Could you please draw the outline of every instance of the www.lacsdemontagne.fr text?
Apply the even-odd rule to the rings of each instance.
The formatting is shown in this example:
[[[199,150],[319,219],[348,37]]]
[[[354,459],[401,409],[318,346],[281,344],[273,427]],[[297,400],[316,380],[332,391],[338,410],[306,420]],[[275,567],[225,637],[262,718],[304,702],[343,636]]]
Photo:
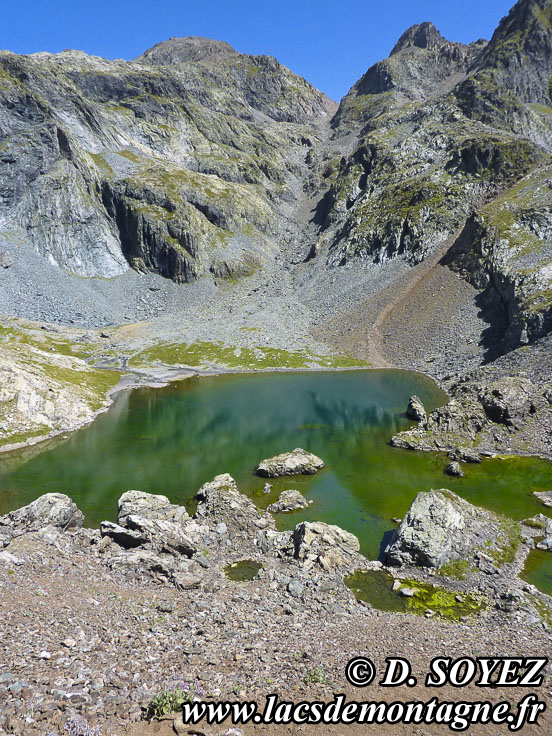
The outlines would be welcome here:
[[[344,694],[337,695],[328,704],[320,701],[294,703],[287,701],[279,701],[276,694],[268,695],[264,706],[261,710],[256,702],[223,701],[219,702],[195,702],[183,704],[183,723],[194,725],[205,719],[209,725],[219,725],[230,719],[233,724],[326,724],[406,724],[421,725],[440,724],[448,726],[453,732],[461,732],[476,724],[505,724],[512,733],[518,731],[526,724],[536,723],[539,716],[546,708],[546,704],[540,701],[534,693],[530,693],[514,704],[504,701],[493,703],[486,701],[471,702],[439,700],[435,697],[428,701],[385,702],[381,701],[347,701]]]

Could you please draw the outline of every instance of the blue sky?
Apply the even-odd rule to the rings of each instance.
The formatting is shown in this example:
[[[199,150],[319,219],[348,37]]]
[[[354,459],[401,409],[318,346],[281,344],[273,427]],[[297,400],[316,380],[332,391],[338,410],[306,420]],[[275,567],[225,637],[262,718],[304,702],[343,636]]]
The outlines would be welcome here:
[[[507,13],[514,0],[341,0],[166,0],[93,0],[2,0],[2,23],[0,29],[0,47],[20,53],[43,51],[57,52],[71,47],[109,58],[133,58],[156,43],[172,36],[198,35],[229,41],[239,52],[272,55],[335,99],[340,99],[370,65],[386,56],[402,32],[412,24],[430,19],[448,40],[467,42],[483,37],[488,39],[501,17]]]

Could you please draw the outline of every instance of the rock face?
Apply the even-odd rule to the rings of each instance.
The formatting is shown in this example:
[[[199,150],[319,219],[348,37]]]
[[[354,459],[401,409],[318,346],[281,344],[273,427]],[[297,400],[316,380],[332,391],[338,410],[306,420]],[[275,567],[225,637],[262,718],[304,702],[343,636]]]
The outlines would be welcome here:
[[[259,476],[264,477],[276,477],[288,475],[309,475],[317,472],[324,467],[324,462],[319,457],[300,448],[297,448],[291,452],[284,453],[264,460],[257,466],[256,471]]]
[[[17,444],[56,432],[73,430],[92,420],[98,410],[109,403],[105,393],[116,386],[120,375],[114,371],[101,371],[88,364],[82,357],[70,353],[68,342],[52,332],[33,327],[28,330],[5,324],[2,328],[2,340],[0,354],[0,445]]]
[[[7,514],[0,519],[1,525],[11,527],[15,536],[32,531],[37,531],[47,526],[52,526],[63,530],[81,528],[85,517],[69,497],[60,493],[49,493],[40,497],[30,504]]]
[[[295,558],[308,568],[317,563],[325,570],[343,566],[359,552],[360,547],[358,539],[352,534],[334,525],[330,525],[320,522],[303,522],[296,527],[292,536]]]
[[[153,271],[178,282],[191,281],[204,274],[234,275],[247,273],[271,257],[271,240],[297,188],[298,165],[294,163],[311,144],[309,125],[321,123],[332,115],[336,104],[270,57],[240,55],[226,43],[195,37],[161,42],[133,61],[110,61],[75,51],[27,56],[0,51],[0,134],[5,145],[0,163],[0,217],[6,229],[17,233],[52,263],[83,277],[115,277],[131,267],[140,271]]]
[[[414,395],[415,396],[410,397],[406,412],[407,417],[414,420],[418,422],[425,422],[427,418],[426,412],[423,404],[419,397]]]
[[[312,502],[307,500],[298,490],[288,490],[281,493],[277,501],[271,504],[267,508],[267,510],[273,513],[290,512],[300,509],[307,508]]]
[[[411,565],[438,568],[458,560],[464,560],[474,563],[480,553],[486,558],[494,552],[498,552],[514,544],[500,519],[489,512],[474,506],[446,489],[419,493],[395,533],[385,552],[386,563],[390,565]]]

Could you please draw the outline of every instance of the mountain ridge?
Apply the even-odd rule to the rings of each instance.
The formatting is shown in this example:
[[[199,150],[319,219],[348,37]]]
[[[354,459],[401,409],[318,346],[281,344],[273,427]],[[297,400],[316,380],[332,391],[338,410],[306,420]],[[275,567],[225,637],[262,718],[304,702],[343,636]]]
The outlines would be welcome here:
[[[109,323],[138,322],[145,335],[136,352],[151,354],[156,340],[212,342],[212,334],[233,349],[257,349],[255,337],[235,325],[262,331],[264,341],[285,350],[308,344],[317,355],[346,350],[359,360],[381,365],[415,366],[439,377],[478,366],[543,339],[552,328],[550,173],[552,162],[552,109],[547,105],[548,63],[540,63],[551,43],[550,0],[519,0],[489,40],[463,44],[447,41],[429,21],[412,26],[401,35],[388,57],[370,67],[338,104],[271,57],[240,54],[225,42],[193,37],[162,41],[132,61],[104,59],[73,51],[25,56],[0,51],[0,254],[5,262],[0,312],[27,319],[100,328]],[[445,322],[435,312],[435,330],[424,332],[419,324],[424,312],[408,315],[401,297],[419,271],[442,282]],[[390,305],[400,306],[403,322],[425,336],[416,346],[394,320]],[[459,330],[466,342],[459,352],[451,347]],[[460,325],[460,313],[469,314],[469,324]]]

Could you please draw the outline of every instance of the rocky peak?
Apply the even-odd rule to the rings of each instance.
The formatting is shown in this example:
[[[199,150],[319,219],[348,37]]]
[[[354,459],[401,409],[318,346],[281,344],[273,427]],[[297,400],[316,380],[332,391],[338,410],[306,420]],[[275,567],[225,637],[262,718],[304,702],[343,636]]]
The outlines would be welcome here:
[[[523,32],[530,29],[534,25],[549,29],[552,6],[551,0],[518,0],[518,2],[512,7],[507,15],[501,20],[492,37],[491,44],[495,43],[509,35],[520,31]]]
[[[424,49],[437,49],[447,43],[446,39],[442,36],[432,22],[424,22],[412,26],[404,32],[392,50],[390,56],[398,53],[405,48],[412,47],[416,47]]]
[[[493,70],[497,82],[513,92],[523,102],[538,102],[548,105],[550,101],[550,77],[552,73],[552,0],[520,0],[500,22],[487,47],[475,62],[473,69],[477,71],[486,70]]]
[[[214,58],[236,56],[240,55],[231,45],[225,42],[194,36],[182,38],[173,38],[155,45],[135,60],[161,65],[179,64],[185,62],[196,62]]]

